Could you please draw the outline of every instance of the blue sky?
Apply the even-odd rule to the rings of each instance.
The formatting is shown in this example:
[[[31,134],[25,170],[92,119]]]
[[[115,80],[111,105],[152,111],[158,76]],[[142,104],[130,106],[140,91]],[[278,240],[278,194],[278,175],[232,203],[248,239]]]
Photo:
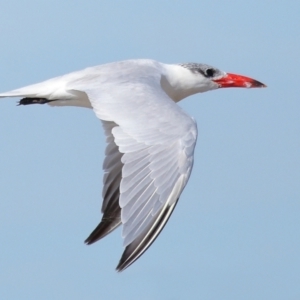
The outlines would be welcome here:
[[[0,299],[7,299],[264,299],[300,299],[300,244],[299,240],[300,220],[300,160],[299,156],[300,140],[299,102],[300,36],[299,2],[290,0],[284,1],[163,1],[63,1],[12,0],[1,2],[0,19],[1,52],[0,59],[0,88],[3,92],[93,65],[130,58],[152,58],[166,63],[189,62],[207,63],[226,71],[250,76],[267,84],[268,89],[226,89],[193,96],[179,104],[197,120],[199,133],[192,176],[168,224],[150,249],[134,265],[119,275],[114,271],[123,250],[120,229],[93,246],[85,246],[82,242],[100,221],[102,170],[105,142],[100,123],[91,110],[76,108],[51,108],[47,106],[16,107],[16,99],[1,99],[0,104],[0,188],[1,192],[0,209]]]

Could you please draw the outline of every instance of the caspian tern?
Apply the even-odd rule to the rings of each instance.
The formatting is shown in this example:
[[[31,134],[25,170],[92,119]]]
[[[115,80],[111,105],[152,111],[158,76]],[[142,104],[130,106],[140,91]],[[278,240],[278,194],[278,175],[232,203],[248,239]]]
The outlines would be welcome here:
[[[197,135],[196,122],[175,103],[190,95],[220,88],[235,87],[249,88],[266,87],[262,82],[243,76],[227,73],[208,65],[195,63],[167,64],[145,59],[139,59],[111,63],[92,67],[48,80],[43,82],[0,94],[0,97],[24,97],[19,101],[19,105],[38,104],[48,104],[52,106],[75,106],[92,108],[102,123],[107,139],[107,146],[105,151],[103,188],[102,221],[84,242],[92,244],[105,236],[122,224],[122,235],[125,249],[116,270],[122,271],[139,258],[155,240],[168,220],[189,178],[193,165],[193,158]]]

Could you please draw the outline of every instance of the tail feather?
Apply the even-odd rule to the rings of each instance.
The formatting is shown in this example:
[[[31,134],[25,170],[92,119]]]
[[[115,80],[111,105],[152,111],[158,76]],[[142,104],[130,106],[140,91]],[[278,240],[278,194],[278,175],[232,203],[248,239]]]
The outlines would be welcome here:
[[[35,97],[36,95],[36,93],[29,93],[21,89],[19,90],[15,90],[3,93],[0,94],[0,98],[11,97],[26,97],[30,98],[31,97]]]
[[[53,94],[55,94],[58,92],[63,92],[64,95],[64,88],[65,86],[64,81],[60,81],[61,77],[57,77],[42,82],[30,85],[17,89],[2,93],[0,93],[0,98],[7,97],[16,97],[37,98],[52,98]]]

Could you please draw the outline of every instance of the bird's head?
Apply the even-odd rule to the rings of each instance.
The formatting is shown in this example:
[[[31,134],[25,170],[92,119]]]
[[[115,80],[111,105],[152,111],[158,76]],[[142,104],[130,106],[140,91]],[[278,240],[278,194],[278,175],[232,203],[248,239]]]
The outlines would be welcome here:
[[[220,88],[238,87],[241,88],[250,88],[267,87],[264,84],[254,79],[245,76],[229,73],[227,73],[209,65],[196,63],[182,63],[184,64],[173,65],[172,75],[168,76],[170,85],[172,88],[171,95],[168,91],[168,93],[171,97],[176,102],[190,95]]]

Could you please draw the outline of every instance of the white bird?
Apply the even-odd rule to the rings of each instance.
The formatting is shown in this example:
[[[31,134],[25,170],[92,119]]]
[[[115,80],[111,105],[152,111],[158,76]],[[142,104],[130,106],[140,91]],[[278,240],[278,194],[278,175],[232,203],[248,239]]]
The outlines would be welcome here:
[[[171,214],[189,178],[193,165],[194,148],[197,140],[197,123],[175,103],[193,94],[226,87],[243,87],[247,88],[266,87],[262,83],[248,77],[226,73],[208,65],[195,63],[167,64],[145,59],[139,59],[111,63],[92,67],[48,80],[43,82],[0,94],[0,97],[25,97],[19,101],[19,105],[38,104],[46,103],[52,106],[75,106],[92,108],[102,123],[107,139],[106,156],[103,164],[104,174],[103,185],[102,221],[84,242],[91,244],[104,237],[122,224],[122,235],[125,249],[116,270],[122,271],[140,257],[154,241],[163,228]]]

